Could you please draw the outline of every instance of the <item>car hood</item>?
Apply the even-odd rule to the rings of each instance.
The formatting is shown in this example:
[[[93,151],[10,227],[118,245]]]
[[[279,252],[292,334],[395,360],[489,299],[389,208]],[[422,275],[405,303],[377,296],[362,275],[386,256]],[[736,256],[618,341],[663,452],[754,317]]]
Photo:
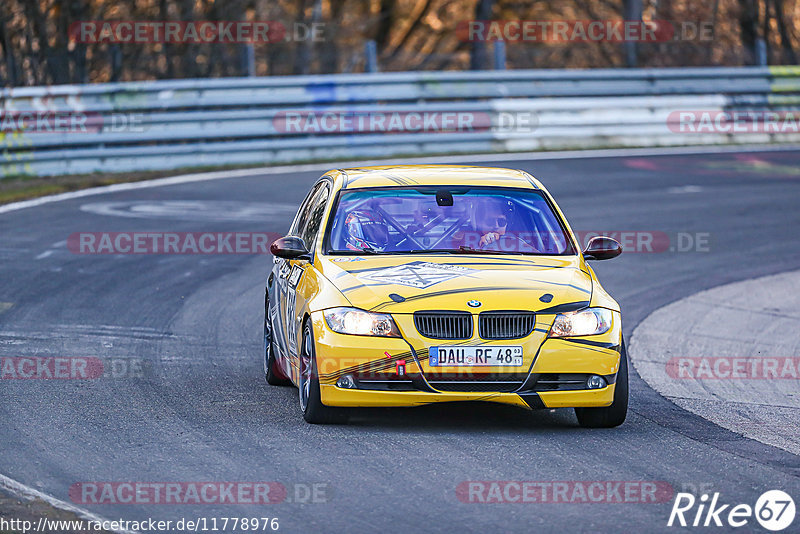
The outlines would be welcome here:
[[[325,277],[332,282],[355,307],[368,310],[395,313],[410,313],[421,310],[460,310],[474,313],[491,310],[528,310],[555,313],[588,305],[592,291],[592,278],[580,269],[579,256],[556,256],[434,255],[336,256],[318,257],[317,265]]]

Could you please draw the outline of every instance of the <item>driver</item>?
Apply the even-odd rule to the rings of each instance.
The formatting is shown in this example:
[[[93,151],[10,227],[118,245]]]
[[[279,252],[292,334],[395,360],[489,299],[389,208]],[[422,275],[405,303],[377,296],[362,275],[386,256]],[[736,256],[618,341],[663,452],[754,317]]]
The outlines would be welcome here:
[[[345,220],[344,230],[345,234],[345,245],[348,249],[356,251],[383,251],[389,243],[389,237],[388,226],[381,216],[376,211],[369,209],[359,209],[349,213]]]
[[[506,234],[509,224],[513,220],[514,212],[514,207],[512,202],[506,199],[487,197],[479,200],[476,207],[475,214],[475,224],[476,228],[481,235],[478,246],[482,247],[497,242],[500,238]]]

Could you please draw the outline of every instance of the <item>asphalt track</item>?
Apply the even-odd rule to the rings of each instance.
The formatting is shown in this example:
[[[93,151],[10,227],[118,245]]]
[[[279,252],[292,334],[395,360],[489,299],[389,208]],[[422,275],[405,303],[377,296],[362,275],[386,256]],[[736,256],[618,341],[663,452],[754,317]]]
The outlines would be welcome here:
[[[282,532],[499,532],[632,530],[665,531],[672,502],[612,504],[601,503],[481,504],[460,502],[455,489],[463,481],[664,481],[676,491],[695,488],[719,492],[722,502],[754,504],[761,492],[775,488],[800,496],[800,457],[733,433],[673,405],[632,374],[631,410],[624,426],[609,430],[581,430],[571,410],[530,412],[493,405],[456,405],[397,410],[361,410],[348,426],[307,426],[298,413],[296,389],[268,387],[262,377],[261,329],[264,282],[270,266],[270,257],[239,255],[76,255],[64,243],[72,232],[133,231],[286,231],[292,212],[320,172],[296,172],[140,189],[58,202],[0,214],[0,356],[85,356],[143,361],[143,377],[89,380],[0,380],[0,473],[70,503],[69,486],[85,481],[277,481],[290,489],[287,501],[267,506],[107,504],[85,507],[107,518],[279,517]],[[800,152],[776,152],[514,161],[506,165],[528,170],[548,186],[576,230],[665,232],[676,247],[679,233],[708,235],[708,249],[628,254],[594,266],[604,285],[621,304],[627,334],[653,310],[699,291],[730,282],[796,269],[800,262]],[[314,502],[293,502],[314,482],[326,493]],[[204,204],[163,204],[172,201],[200,201]],[[747,529],[760,528],[752,518]]]

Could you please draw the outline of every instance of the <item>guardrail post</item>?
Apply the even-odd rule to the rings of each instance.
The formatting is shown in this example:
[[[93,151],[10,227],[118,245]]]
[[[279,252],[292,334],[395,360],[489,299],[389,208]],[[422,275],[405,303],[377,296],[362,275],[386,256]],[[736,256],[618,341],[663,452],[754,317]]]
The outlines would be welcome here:
[[[756,61],[757,66],[768,66],[767,48],[766,41],[762,38],[757,38],[755,43]]]
[[[642,17],[643,4],[642,0],[624,0],[624,20],[642,22]],[[626,62],[626,66],[630,68],[638,67],[638,44],[633,40],[626,40],[623,44]]]
[[[372,73],[378,72],[377,57],[377,46],[375,40],[368,40],[365,44],[365,72]]]
[[[254,47],[252,43],[248,43],[241,46],[241,70],[244,75],[250,77],[255,76],[255,58]]]
[[[112,44],[109,48],[110,57],[111,61],[111,74],[110,79],[113,83],[119,81],[122,69],[122,55],[120,47],[116,44]]]
[[[506,50],[505,41],[498,40],[494,42],[493,50],[494,62],[494,70],[506,70]]]

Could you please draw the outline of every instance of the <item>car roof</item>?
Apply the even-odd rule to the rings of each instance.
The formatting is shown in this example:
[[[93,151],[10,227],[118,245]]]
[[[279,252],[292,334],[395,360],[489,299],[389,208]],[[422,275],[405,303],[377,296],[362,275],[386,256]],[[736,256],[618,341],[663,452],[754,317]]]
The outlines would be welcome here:
[[[341,188],[346,189],[397,186],[415,186],[420,185],[443,186],[472,185],[542,189],[542,185],[528,173],[520,170],[494,167],[447,165],[395,165],[393,166],[375,166],[340,169],[329,174],[338,173],[341,180]]]

